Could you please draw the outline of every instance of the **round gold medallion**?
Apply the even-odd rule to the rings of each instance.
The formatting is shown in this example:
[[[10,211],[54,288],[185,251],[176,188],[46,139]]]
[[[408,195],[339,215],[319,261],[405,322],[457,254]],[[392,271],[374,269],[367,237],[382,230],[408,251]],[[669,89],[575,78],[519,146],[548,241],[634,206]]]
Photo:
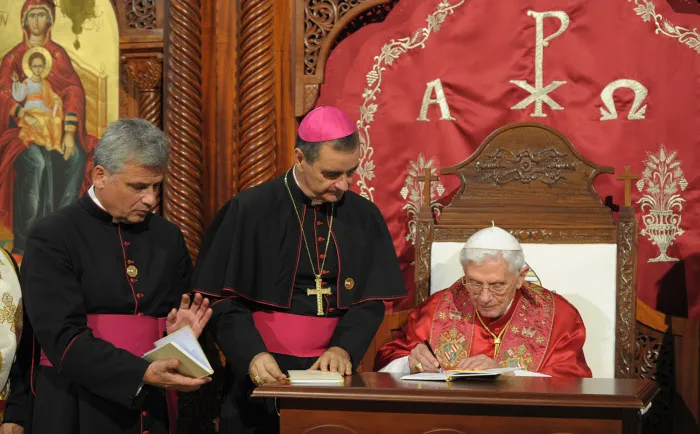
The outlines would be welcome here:
[[[137,267],[133,265],[129,265],[126,270],[128,276],[132,278],[134,278],[138,275],[138,271]]]
[[[354,280],[351,278],[347,278],[344,282],[345,289],[348,290],[352,290],[354,287]]]

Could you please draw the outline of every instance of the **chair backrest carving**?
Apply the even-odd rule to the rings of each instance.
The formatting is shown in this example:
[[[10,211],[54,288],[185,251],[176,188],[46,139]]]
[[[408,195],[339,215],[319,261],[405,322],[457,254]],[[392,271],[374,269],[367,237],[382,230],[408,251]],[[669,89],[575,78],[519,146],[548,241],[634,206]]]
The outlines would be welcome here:
[[[512,233],[524,246],[526,259],[543,285],[563,295],[581,312],[589,334],[585,350],[589,359],[601,354],[601,360],[589,360],[595,376],[626,377],[632,375],[635,321],[634,263],[636,252],[636,230],[632,230],[622,238],[617,226],[613,221],[611,209],[605,206],[593,188],[593,178],[602,173],[614,173],[612,168],[598,165],[581,156],[563,134],[549,127],[534,123],[519,123],[505,126],[492,133],[470,157],[460,164],[442,169],[442,176],[458,175],[461,184],[451,203],[444,208],[437,223],[430,214],[421,213],[417,223],[416,258],[416,302],[424,300],[430,293],[445,287],[459,277],[461,270],[457,260],[460,244],[475,232],[493,222]],[[624,209],[626,218],[618,220],[623,223],[630,220],[630,210]],[[592,269],[586,268],[587,262],[596,261]]]

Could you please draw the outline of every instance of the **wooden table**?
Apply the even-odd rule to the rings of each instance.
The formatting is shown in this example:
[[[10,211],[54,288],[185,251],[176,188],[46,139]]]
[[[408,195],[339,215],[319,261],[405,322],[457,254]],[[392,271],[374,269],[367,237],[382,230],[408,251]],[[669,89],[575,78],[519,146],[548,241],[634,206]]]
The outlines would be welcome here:
[[[623,379],[579,379],[516,377],[502,377],[496,380],[462,380],[450,383],[402,381],[392,374],[371,372],[356,374],[346,379],[345,385],[331,386],[295,386],[282,382],[256,388],[253,397],[279,398],[281,433],[347,434],[352,433],[443,433],[496,434],[513,433],[522,434],[588,434],[639,433],[641,429],[641,412],[651,401],[658,389],[657,384],[649,380]]]

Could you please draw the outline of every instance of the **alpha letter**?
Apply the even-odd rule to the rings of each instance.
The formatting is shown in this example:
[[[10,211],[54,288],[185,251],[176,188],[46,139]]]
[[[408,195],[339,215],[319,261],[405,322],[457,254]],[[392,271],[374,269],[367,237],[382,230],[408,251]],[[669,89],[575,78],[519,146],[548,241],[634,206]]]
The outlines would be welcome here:
[[[449,107],[443,89],[441,81],[439,78],[427,83],[421,107],[420,114],[417,120],[429,122],[431,120],[427,118],[428,108],[430,104],[439,104],[441,115],[440,120],[456,120],[451,116]],[[435,93],[435,97],[433,98],[433,93]]]

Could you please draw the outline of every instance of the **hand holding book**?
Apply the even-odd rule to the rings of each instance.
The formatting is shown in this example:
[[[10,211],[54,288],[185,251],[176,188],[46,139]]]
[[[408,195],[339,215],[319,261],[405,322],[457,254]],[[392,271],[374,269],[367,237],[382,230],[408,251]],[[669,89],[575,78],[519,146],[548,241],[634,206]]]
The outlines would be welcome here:
[[[211,377],[194,378],[183,375],[178,372],[179,360],[162,360],[156,361],[150,364],[143,378],[143,383],[146,384],[166,389],[171,389],[182,392],[189,392],[197,390],[203,385],[211,381]]]
[[[200,386],[212,380],[208,376],[213,374],[213,370],[202,349],[189,326],[187,326],[153,343],[156,348],[144,354],[143,358],[152,362],[144,376],[144,383],[166,388],[172,388],[182,391],[188,391],[195,390]]]

